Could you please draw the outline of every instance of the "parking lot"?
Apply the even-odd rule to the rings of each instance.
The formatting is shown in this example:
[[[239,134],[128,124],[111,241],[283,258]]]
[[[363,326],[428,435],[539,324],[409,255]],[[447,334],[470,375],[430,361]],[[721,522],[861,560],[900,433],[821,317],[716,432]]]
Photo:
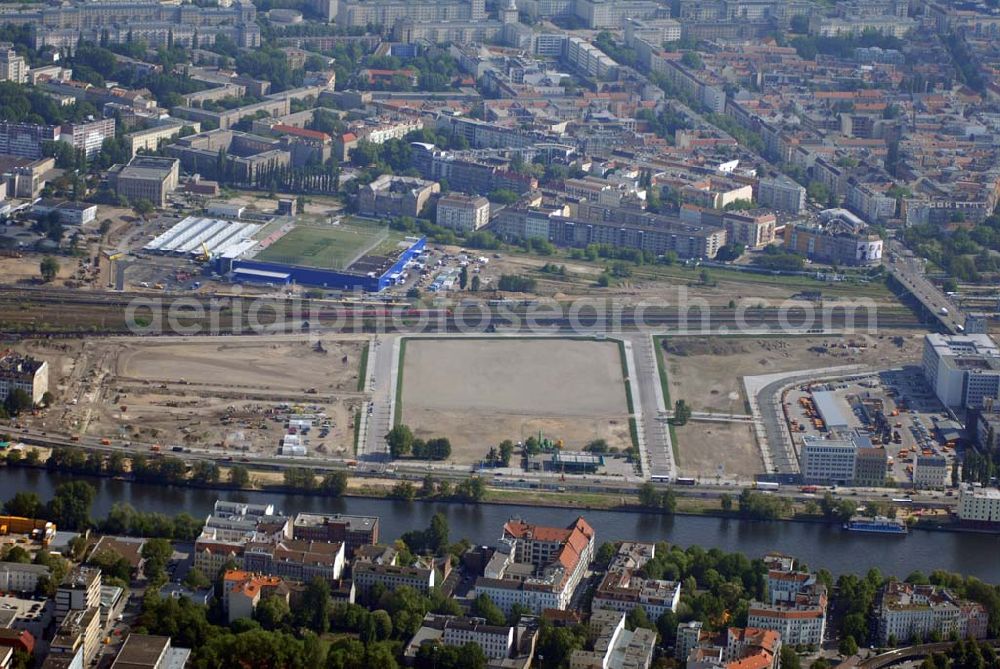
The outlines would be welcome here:
[[[790,391],[785,398],[785,410],[790,432],[795,438],[796,446],[800,446],[805,437],[832,438],[838,435],[855,433],[870,439],[873,445],[887,449],[891,478],[900,486],[912,485],[914,460],[918,454],[944,456],[950,466],[954,465],[955,451],[944,435],[952,425],[950,417],[925,382],[920,367],[905,367],[865,376],[803,385]],[[817,393],[826,394],[826,399],[819,401]]]

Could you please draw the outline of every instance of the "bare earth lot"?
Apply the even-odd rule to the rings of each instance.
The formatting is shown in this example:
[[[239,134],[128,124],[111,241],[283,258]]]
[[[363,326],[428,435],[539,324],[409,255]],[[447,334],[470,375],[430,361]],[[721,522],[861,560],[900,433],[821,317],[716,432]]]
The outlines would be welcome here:
[[[773,338],[757,337],[674,337],[663,340],[671,400],[684,399],[695,412],[746,414],[741,377],[853,364],[863,364],[886,368],[901,365],[918,358],[922,339],[919,335],[906,334],[897,339],[891,333],[884,336],[858,335],[851,337],[830,336]],[[717,463],[724,463],[726,476],[748,476],[764,471],[759,451],[749,424],[693,421],[684,426],[675,428],[678,444],[680,473],[687,476],[715,476]]]
[[[224,385],[230,388],[247,387],[300,391],[314,388],[318,391],[356,389],[361,343],[329,341],[322,343],[327,353],[317,353],[306,340],[286,342],[224,340],[220,341],[124,345],[117,357],[115,371],[117,378],[150,381],[162,380],[185,381],[189,384]]]
[[[545,437],[564,440],[567,449],[579,449],[592,439],[605,438],[611,446],[623,449],[630,447],[627,409],[618,344],[613,342],[502,338],[476,339],[407,340],[403,365],[402,422],[410,426],[418,437],[446,436],[452,441],[454,461],[462,463],[478,462],[490,448],[505,439],[522,440],[541,431]]]
[[[274,454],[283,428],[278,418],[293,413],[326,414],[331,424],[327,436],[309,435],[310,456],[345,456],[353,452],[353,416],[364,400],[356,391],[363,340],[321,340],[325,352],[317,351],[306,338],[233,337],[224,339],[158,342],[121,339],[24,342],[18,347],[50,361],[50,387],[56,395],[55,408],[46,414],[42,424],[53,430],[132,441],[137,445],[157,443],[195,448],[222,448],[258,454]]]

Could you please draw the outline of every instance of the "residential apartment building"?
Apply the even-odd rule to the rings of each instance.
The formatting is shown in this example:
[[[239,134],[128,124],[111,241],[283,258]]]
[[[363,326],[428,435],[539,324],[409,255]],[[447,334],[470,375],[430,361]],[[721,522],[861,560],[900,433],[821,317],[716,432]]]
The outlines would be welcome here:
[[[648,669],[651,664],[656,644],[657,635],[655,631],[641,627],[629,632],[625,627],[626,614],[618,611],[599,610],[593,612],[588,622],[589,634],[594,640],[592,649],[576,649],[570,654],[569,663],[570,669],[608,669],[612,667],[620,667],[624,669]]]
[[[455,193],[451,193],[438,199],[436,221],[438,225],[461,232],[471,232],[479,229],[489,224],[490,204],[488,199],[482,196],[472,196]]]
[[[681,221],[720,227],[726,231],[726,244],[741,244],[748,249],[760,249],[775,242],[777,219],[773,212],[760,210],[744,211],[725,211],[717,209],[707,209],[684,203],[681,209]]]
[[[305,541],[287,539],[274,542],[247,544],[243,554],[243,568],[247,571],[276,576],[299,581],[307,582],[319,576],[333,585],[340,580],[345,564],[344,544],[339,542],[333,543]]]
[[[112,186],[120,197],[125,197],[131,204],[144,199],[150,201],[155,207],[165,207],[167,200],[167,195],[175,190],[179,181],[179,159],[147,156],[136,156],[126,165],[118,164],[109,169],[108,176]]]
[[[446,646],[459,647],[472,643],[480,647],[488,660],[502,660],[511,656],[515,643],[515,627],[503,625],[488,625],[484,619],[475,617],[462,617],[446,615],[427,614],[424,618],[421,627],[415,634],[404,653],[405,657],[414,657],[420,646],[427,643],[439,643]]]
[[[200,131],[200,123],[189,121],[185,122],[175,119],[166,119],[152,127],[126,134],[122,137],[128,142],[131,155],[134,156],[141,151],[148,152],[156,152],[163,141],[179,136],[185,127],[191,127],[196,133]]]
[[[750,627],[744,628],[728,627],[716,634],[704,631],[699,620],[688,623],[683,623],[678,626],[675,656],[689,669],[780,669],[780,652],[783,641],[779,633],[774,631]]]
[[[95,658],[100,647],[101,628],[100,619],[100,611],[98,607],[89,607],[84,609],[72,610],[62,620],[50,644],[50,654],[73,657],[79,654],[82,659],[82,666],[88,666]]]
[[[565,529],[531,525],[515,518],[507,522],[495,552],[484,572],[484,577],[478,579],[475,586],[476,595],[487,594],[501,610],[509,614],[516,603],[536,613],[548,608],[563,610],[568,606],[573,592],[582,579],[593,556],[595,537],[594,529],[581,517]]]
[[[585,76],[600,80],[615,80],[618,76],[618,64],[588,40],[578,37],[569,37],[565,43],[563,61],[569,66],[573,68]]]
[[[292,522],[292,537],[297,540],[332,542],[344,543],[346,560],[353,558],[356,550],[362,546],[373,546],[379,542],[379,518],[375,516],[356,516],[339,514],[329,515],[299,513]]]
[[[75,150],[83,152],[88,160],[92,160],[100,151],[105,140],[115,138],[116,118],[91,119],[87,122],[64,124],[61,129],[61,141],[70,143]]]
[[[993,528],[1000,527],[1000,490],[971,484],[962,485],[959,495],[959,504],[956,512],[959,519],[965,524],[975,527]]]
[[[480,22],[487,19],[485,0],[420,0],[408,2],[401,0],[377,0],[373,2],[361,0],[339,0],[336,15],[336,24],[346,28],[373,25],[392,27],[399,21],[408,19],[414,22]]]
[[[767,601],[751,601],[748,613],[748,623],[750,627],[778,632],[783,643],[797,645],[821,645],[824,639],[826,626],[828,599],[826,587],[818,583],[814,574],[797,570],[793,559],[786,556],[770,555],[764,557],[767,567]]]
[[[49,368],[47,362],[19,354],[8,349],[0,354],[0,401],[6,400],[7,396],[15,390],[23,390],[31,399],[34,404],[42,403],[42,398],[49,389]]]
[[[58,622],[64,620],[71,611],[82,611],[90,609],[99,609],[101,600],[101,570],[91,567],[78,566],[71,569],[58,587],[55,596],[55,616]]]
[[[981,407],[986,403],[1000,399],[1000,349],[988,334],[944,335],[933,333],[925,335],[922,362],[924,378],[942,404],[950,408],[968,409]]]
[[[876,605],[877,640],[879,644],[886,645],[893,639],[900,643],[907,643],[913,640],[924,640],[936,631],[945,639],[954,634],[959,639],[971,638],[981,639],[987,636],[988,615],[985,607],[978,603],[957,598],[950,590],[931,585],[916,585],[892,580],[880,591]]]
[[[776,210],[797,213],[804,211],[806,207],[806,188],[789,178],[782,175],[770,178],[762,178],[758,181],[757,190],[757,202],[762,206]]]
[[[20,84],[27,83],[29,75],[27,63],[23,57],[17,54],[12,43],[8,42],[0,42],[0,81],[9,81]]]
[[[230,624],[241,618],[252,618],[258,604],[264,599],[274,596],[281,598],[288,604],[289,590],[281,576],[259,574],[243,570],[227,570],[223,576],[223,589],[222,603],[224,611]]]
[[[843,209],[832,209],[821,212],[817,222],[791,223],[785,226],[785,246],[790,250],[817,261],[846,266],[876,266],[882,263],[883,242],[878,235],[869,231],[867,225],[857,217]]]
[[[44,142],[57,141],[61,138],[61,126],[54,126],[12,122],[0,120],[0,154],[6,154],[35,159],[42,158],[42,149]]]
[[[434,565],[419,563],[413,566],[380,563],[367,561],[356,561],[352,566],[351,574],[358,598],[365,601],[370,594],[373,587],[378,584],[389,590],[403,586],[411,587],[422,593],[426,593],[437,584]]]
[[[680,598],[681,587],[679,582],[644,578],[641,574],[641,569],[647,562],[655,557],[655,544],[624,542],[618,546],[618,550],[596,591],[592,600],[592,609],[616,611],[627,614],[637,607],[642,607],[651,621],[656,621],[666,611],[676,611]]]
[[[433,195],[441,192],[439,183],[411,177],[396,176],[385,174],[358,190],[358,210],[364,215],[387,217],[399,216],[418,217]]]

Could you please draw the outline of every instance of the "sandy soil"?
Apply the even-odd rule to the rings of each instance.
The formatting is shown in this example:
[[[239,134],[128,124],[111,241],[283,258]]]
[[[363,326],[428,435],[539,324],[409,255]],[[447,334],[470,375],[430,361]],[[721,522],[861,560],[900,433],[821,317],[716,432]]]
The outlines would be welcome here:
[[[579,448],[594,438],[604,438],[621,449],[629,446],[627,411],[618,346],[613,342],[514,339],[472,340],[408,340],[403,365],[402,419],[419,437],[446,436],[452,441],[455,462],[475,462],[483,457],[489,447],[507,438],[518,440],[541,431],[546,437],[565,440],[568,449]]]
[[[44,254],[29,253],[20,258],[6,257],[0,257],[0,283],[11,284],[40,281],[39,266]],[[60,267],[56,279],[48,286],[63,286],[67,280],[71,280],[78,274],[79,260],[57,255],[56,259]]]
[[[199,448],[210,447],[263,454],[274,453],[283,430],[279,417],[292,413],[324,413],[330,420],[329,433],[320,438],[318,428],[309,435],[310,456],[349,455],[353,452],[353,418],[365,399],[356,391],[362,340],[322,340],[326,353],[316,352],[307,339],[232,338],[159,343],[120,339],[98,340],[22,341],[17,348],[50,361],[50,385],[58,402],[42,419],[43,425],[56,430],[149,443]]]
[[[720,474],[724,477],[758,474],[764,471],[762,458],[750,424],[721,422],[693,421],[675,428],[680,455],[678,466],[681,475],[706,479]]]
[[[185,381],[190,384],[223,385],[228,388],[261,388],[302,391],[314,388],[319,392],[356,389],[362,344],[356,341],[343,342],[327,341],[323,343],[326,353],[316,352],[307,340],[290,343],[269,343],[265,341],[222,341],[157,344],[126,344],[117,356],[115,372],[118,378],[147,381]]]

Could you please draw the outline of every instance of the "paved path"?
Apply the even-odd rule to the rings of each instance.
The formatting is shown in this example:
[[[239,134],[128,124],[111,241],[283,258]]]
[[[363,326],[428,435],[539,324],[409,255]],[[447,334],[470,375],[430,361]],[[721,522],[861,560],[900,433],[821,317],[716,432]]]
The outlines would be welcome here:
[[[371,393],[371,400],[362,411],[362,420],[358,452],[359,459],[374,461],[385,461],[389,459],[385,436],[392,426],[395,407],[395,392],[398,373],[398,365],[400,338],[395,336],[380,335],[373,338],[370,345],[365,389]]]
[[[661,387],[654,340],[651,334],[637,333],[633,335],[626,335],[627,349],[631,349],[634,368],[630,368],[633,396],[637,396],[635,405],[637,427],[644,443],[649,465],[643,464],[643,476],[648,479],[652,476],[675,479],[677,474],[668,424],[665,418],[666,410],[662,387]]]

